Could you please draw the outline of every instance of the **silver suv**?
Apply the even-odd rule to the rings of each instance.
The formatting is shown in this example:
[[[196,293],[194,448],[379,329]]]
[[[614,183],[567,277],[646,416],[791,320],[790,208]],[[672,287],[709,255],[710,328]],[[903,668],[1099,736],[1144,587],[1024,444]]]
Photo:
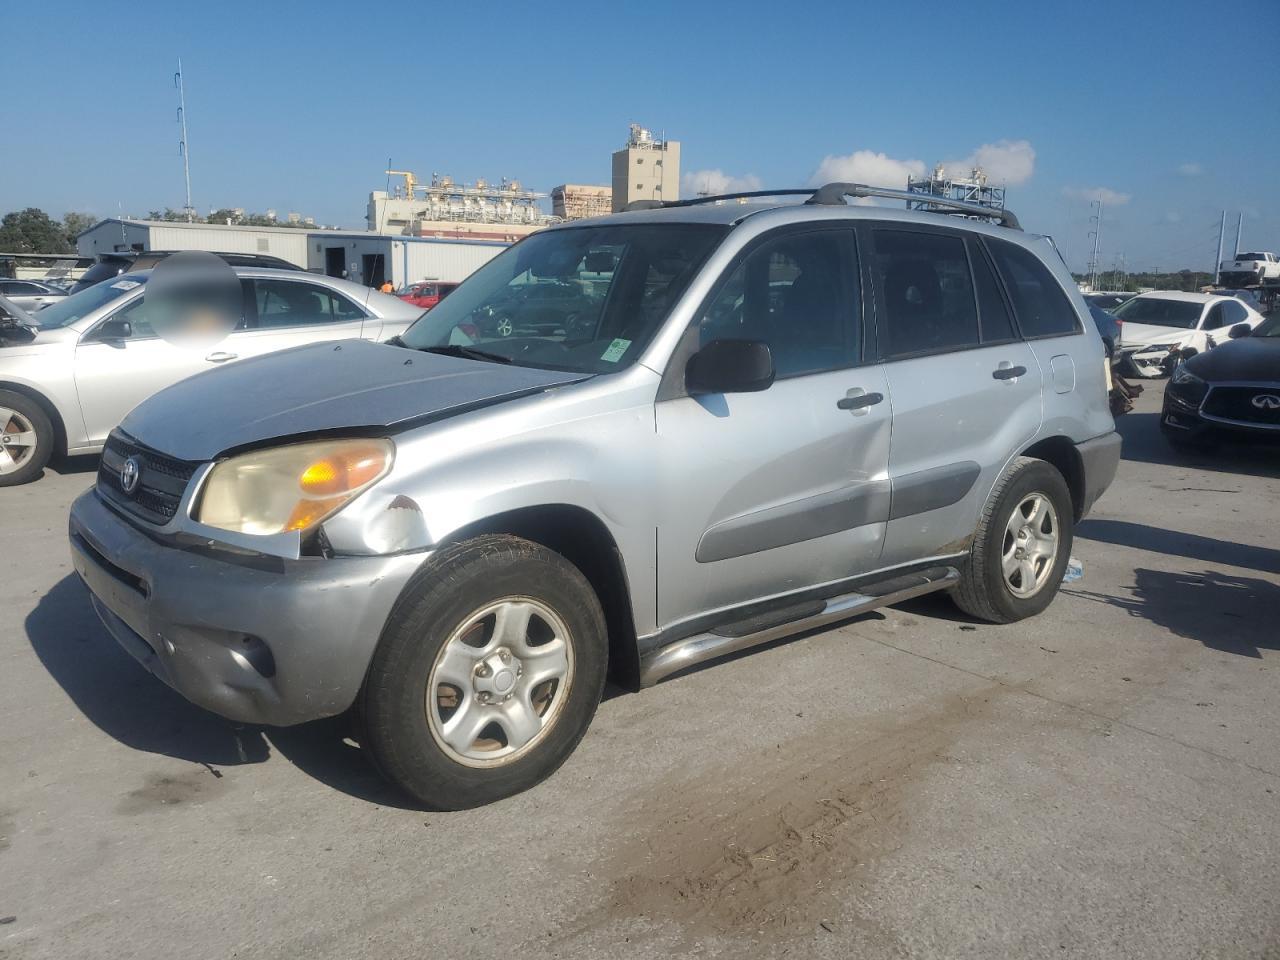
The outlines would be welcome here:
[[[928,592],[945,589],[969,615],[1000,624],[1041,613],[1055,596],[1071,551],[1073,526],[1113,479],[1121,449],[1108,408],[1105,350],[1084,303],[1048,239],[1021,233],[1012,214],[952,204],[965,217],[846,204],[843,197],[899,193],[833,183],[802,204],[681,203],[556,227],[532,235],[487,264],[401,336],[384,345],[355,340],[302,347],[195,376],[136,408],[107,442],[96,487],[75,501],[69,522],[73,558],[105,626],[136,659],[190,700],[235,721],[288,725],[355,709],[363,748],[386,775],[430,808],[466,808],[510,795],[544,779],[569,756],[593,717],[608,672],[643,686],[710,659]]]

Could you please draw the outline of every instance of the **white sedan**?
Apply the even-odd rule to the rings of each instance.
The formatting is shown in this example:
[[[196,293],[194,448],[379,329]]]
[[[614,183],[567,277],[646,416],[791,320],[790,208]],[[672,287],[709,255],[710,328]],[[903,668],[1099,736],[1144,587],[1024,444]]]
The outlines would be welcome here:
[[[1158,377],[1172,369],[1171,359],[1177,352],[1189,349],[1201,353],[1228,339],[1231,328],[1243,324],[1253,328],[1264,319],[1263,315],[1235,297],[1208,294],[1164,291],[1140,294],[1114,309],[1113,314],[1121,324],[1120,352],[1140,377]]]
[[[226,363],[312,342],[356,338],[381,341],[404,332],[423,312],[421,308],[346,280],[287,270],[236,267],[243,294],[243,313],[238,327],[214,348],[197,350],[173,344],[155,334],[146,316],[145,289],[151,271],[128,273],[97,284],[0,329],[0,486],[17,485],[37,478],[52,455],[99,453],[109,433],[137,403],[179,380]]]

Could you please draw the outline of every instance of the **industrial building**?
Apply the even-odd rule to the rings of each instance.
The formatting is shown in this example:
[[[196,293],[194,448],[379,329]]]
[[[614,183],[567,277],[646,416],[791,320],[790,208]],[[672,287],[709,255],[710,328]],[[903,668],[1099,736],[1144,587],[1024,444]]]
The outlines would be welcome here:
[[[423,279],[458,282],[506,248],[510,242],[477,237],[453,238],[396,236],[370,231],[316,230],[122,219],[101,221],[77,237],[78,254],[89,258],[100,253],[159,250],[198,250],[273,255],[312,272],[351,279],[376,288],[389,280],[397,289]]]
[[[612,211],[617,212],[624,211],[629,203],[639,200],[679,200],[680,166],[680,142],[655,138],[650,130],[634,123],[630,127],[627,145],[612,155]]]
[[[518,181],[504,179],[496,185],[481,179],[469,184],[455,182],[451,176],[434,174],[424,185],[412,171],[388,170],[386,174],[403,177],[403,186],[391,190],[370,192],[367,210],[367,226],[370,231],[384,234],[455,239],[478,239],[511,242],[555,221],[537,205],[547,194],[525,190]]]
[[[552,216],[564,220],[574,220],[606,215],[612,212],[612,188],[607,186],[564,184],[551,189]]]
[[[922,199],[907,201],[907,209],[930,210],[938,209],[927,198],[934,197],[972,203],[1003,210],[1005,199],[1005,187],[991,185],[985,172],[975,166],[967,176],[954,177],[949,175],[942,164],[937,164],[928,177],[908,178],[907,191],[921,195]]]

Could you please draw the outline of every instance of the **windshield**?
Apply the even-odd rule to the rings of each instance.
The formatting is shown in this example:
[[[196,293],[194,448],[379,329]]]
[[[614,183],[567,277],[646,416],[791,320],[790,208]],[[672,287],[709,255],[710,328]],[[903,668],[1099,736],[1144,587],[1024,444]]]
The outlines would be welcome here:
[[[127,274],[112,280],[101,282],[70,296],[56,301],[33,315],[34,322],[41,328],[47,329],[62,328],[77,321],[146,282],[146,276],[139,274]]]
[[[671,309],[728,228],[717,224],[639,224],[564,228],[534,234],[487,263],[411,327],[400,340],[414,349],[451,348],[466,355],[467,347],[517,365],[586,373],[612,372],[628,366],[638,358],[662,324]]]
[[[1237,253],[1234,259],[1238,262],[1245,261],[1266,261],[1266,254],[1254,252]]]
[[[1126,323],[1137,323],[1186,329],[1191,329],[1195,327],[1203,310],[1203,303],[1191,301],[1166,299],[1158,297],[1136,297],[1114,309],[1113,314]]]

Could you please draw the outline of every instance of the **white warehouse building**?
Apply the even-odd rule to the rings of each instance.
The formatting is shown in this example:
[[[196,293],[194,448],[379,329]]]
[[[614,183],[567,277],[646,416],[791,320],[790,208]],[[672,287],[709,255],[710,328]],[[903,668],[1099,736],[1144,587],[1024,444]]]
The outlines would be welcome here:
[[[184,250],[271,255],[309,271],[346,278],[377,288],[389,280],[397,290],[418,280],[460,281],[510,245],[501,240],[396,236],[367,231],[311,230],[300,228],[268,227],[108,218],[77,236],[77,253],[87,257],[104,253]]]

